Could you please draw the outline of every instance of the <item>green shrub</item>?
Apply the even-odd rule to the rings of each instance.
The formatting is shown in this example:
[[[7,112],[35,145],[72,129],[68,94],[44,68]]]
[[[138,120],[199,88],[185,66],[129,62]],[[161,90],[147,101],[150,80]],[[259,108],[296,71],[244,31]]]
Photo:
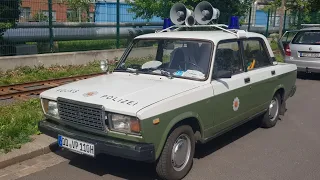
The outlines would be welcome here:
[[[96,73],[101,72],[100,65],[98,61],[96,61],[83,65],[77,65],[61,66],[57,65],[46,68],[42,66],[40,66],[32,68],[27,66],[25,67],[20,67],[4,72],[0,72],[0,86],[8,85],[13,84],[29,82],[49,79],[66,77]]]
[[[30,136],[39,133],[37,123],[43,118],[43,114],[41,109],[40,100],[38,99],[32,99],[25,102],[20,102],[8,105],[9,106],[0,106],[0,152],[5,153],[15,148],[19,148],[23,144],[30,141]]]

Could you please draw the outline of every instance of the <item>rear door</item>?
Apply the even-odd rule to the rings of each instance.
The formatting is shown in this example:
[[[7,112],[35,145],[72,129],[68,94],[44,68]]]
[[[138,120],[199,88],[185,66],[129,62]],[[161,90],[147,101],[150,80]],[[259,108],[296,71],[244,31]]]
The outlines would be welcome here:
[[[247,80],[250,87],[251,94],[250,95],[250,104],[251,110],[250,114],[256,114],[260,112],[265,109],[268,105],[273,95],[273,89],[275,88],[277,80],[277,70],[276,70],[267,48],[265,42],[262,38],[249,38],[242,41],[243,55],[244,62],[245,66]]]
[[[318,30],[306,30],[298,32],[291,42],[290,45],[291,55],[295,60],[314,61],[319,61],[320,59],[320,29]]]

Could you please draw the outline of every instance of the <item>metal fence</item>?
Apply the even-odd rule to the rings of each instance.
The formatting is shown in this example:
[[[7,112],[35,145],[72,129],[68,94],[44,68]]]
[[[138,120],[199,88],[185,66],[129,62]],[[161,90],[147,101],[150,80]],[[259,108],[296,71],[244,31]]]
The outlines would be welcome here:
[[[157,29],[162,28],[163,21],[160,17],[155,17],[149,20],[139,18],[135,19],[135,14],[127,10],[131,7],[127,4],[118,2],[98,1],[94,3],[81,4],[67,3],[75,1],[67,0],[21,0],[20,9],[20,15],[16,23],[15,27],[1,31],[1,20],[0,23],[0,56],[19,55],[61,52],[96,50],[119,48],[125,47],[132,38],[140,34],[153,32]],[[266,10],[252,6],[247,15],[241,18],[241,29],[261,33],[268,37],[272,33],[278,33],[280,25],[280,9],[272,9]],[[283,24],[284,30],[300,29],[302,24],[311,23],[316,24],[320,24],[320,12],[316,12],[306,13],[303,9],[295,10],[286,9],[284,16],[284,20]],[[219,23],[223,23],[228,24],[228,20],[231,15],[225,14],[221,14]],[[0,0],[3,2],[17,1],[19,0]],[[0,12],[0,21],[1,19],[1,10]]]
[[[0,36],[0,56],[20,55],[59,52],[63,52],[107,49],[120,48],[125,47],[132,38],[140,34],[153,32],[157,29],[161,28],[163,22],[161,18],[155,17],[149,20],[139,18],[135,19],[135,14],[128,11],[129,5],[123,3],[100,1],[95,3],[81,4],[69,4],[67,0],[21,0],[20,9],[20,15],[15,27],[5,30]]]
[[[280,21],[281,13],[280,8],[274,9],[259,9],[251,8],[249,12],[248,11],[248,16],[242,18],[242,29],[247,29],[245,30],[257,32],[264,34],[267,38],[271,33],[279,33],[280,25]],[[320,11],[314,12],[307,12],[302,9],[296,9],[294,10],[290,9],[286,9],[283,15],[283,20],[282,24],[283,28],[283,32],[282,33],[288,30],[294,30],[301,29],[303,24],[320,24]]]

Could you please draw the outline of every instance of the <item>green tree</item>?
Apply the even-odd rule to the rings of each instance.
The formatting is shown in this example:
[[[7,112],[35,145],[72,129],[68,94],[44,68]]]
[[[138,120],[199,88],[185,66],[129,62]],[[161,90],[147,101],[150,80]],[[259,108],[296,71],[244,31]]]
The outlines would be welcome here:
[[[20,0],[0,0],[0,37],[4,31],[9,28],[13,27],[18,19],[19,19],[20,11],[19,9],[20,5]]]
[[[9,55],[14,53],[14,50],[12,46],[6,42],[2,40],[2,36],[4,31],[15,26],[16,22],[19,18],[20,12],[19,8],[20,6],[20,0],[0,0],[0,56],[3,55]]]
[[[48,16],[43,13],[40,11],[36,13],[33,15],[33,20],[39,22],[48,21]]]
[[[163,18],[168,18],[169,16],[170,9],[174,3],[181,2],[185,4],[188,8],[193,10],[193,8],[200,2],[204,0],[156,0],[158,1],[152,0],[135,0],[134,2],[127,0],[126,1],[131,7],[130,12],[132,12],[136,13],[136,17],[140,17],[146,19],[151,19],[153,16],[157,16]],[[227,17],[231,15],[242,16],[248,11],[252,3],[252,0],[223,0],[225,1],[217,0],[208,0],[212,5],[214,7],[220,10],[220,15],[223,19],[221,20],[225,21]]]
[[[64,2],[68,4],[68,8],[69,6],[74,12],[78,12],[78,16],[76,16],[80,19],[77,19],[81,22],[82,21],[82,17],[81,16],[83,12],[85,12],[87,17],[87,21],[89,22],[90,21],[89,12],[90,8],[91,0],[64,0]]]

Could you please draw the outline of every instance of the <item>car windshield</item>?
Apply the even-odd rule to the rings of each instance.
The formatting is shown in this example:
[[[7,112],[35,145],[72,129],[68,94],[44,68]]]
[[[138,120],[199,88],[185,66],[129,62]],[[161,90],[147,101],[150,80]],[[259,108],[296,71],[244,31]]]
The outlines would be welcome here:
[[[190,79],[203,80],[207,78],[211,60],[212,48],[212,43],[210,42],[198,40],[165,39],[164,39],[139,39],[133,41],[133,46],[129,53],[124,58],[116,68],[115,71],[121,71],[132,72],[138,74],[142,73],[147,74],[153,74],[167,76],[171,78],[185,78]]]
[[[320,46],[320,31],[303,31],[298,33],[297,33],[296,37],[293,39],[292,43],[295,44],[302,44],[315,45],[319,44]]]

